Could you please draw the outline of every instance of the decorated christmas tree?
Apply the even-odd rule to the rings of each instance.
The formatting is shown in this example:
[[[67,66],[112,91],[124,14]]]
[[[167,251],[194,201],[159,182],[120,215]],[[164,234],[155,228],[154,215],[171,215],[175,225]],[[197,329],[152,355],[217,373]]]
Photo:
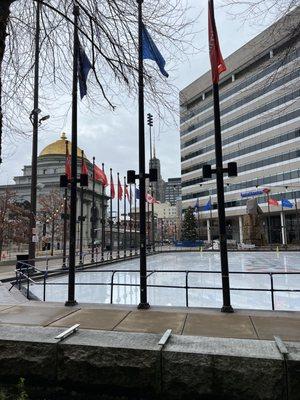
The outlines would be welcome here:
[[[187,241],[196,241],[198,237],[197,233],[196,224],[196,220],[194,214],[193,215],[194,209],[190,206],[186,211],[184,216],[184,220],[182,226],[182,240]]]

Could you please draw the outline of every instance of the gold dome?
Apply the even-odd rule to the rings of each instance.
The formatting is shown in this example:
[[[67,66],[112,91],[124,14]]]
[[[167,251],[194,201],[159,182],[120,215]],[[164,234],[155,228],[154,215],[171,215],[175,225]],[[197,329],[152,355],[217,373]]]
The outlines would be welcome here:
[[[65,133],[63,132],[60,139],[52,143],[47,146],[41,151],[40,156],[57,155],[65,155],[66,153],[66,143],[67,137]],[[77,148],[77,157],[81,157],[82,153],[81,155],[82,150],[78,147]],[[72,142],[68,141],[68,149],[70,155],[71,153],[71,143]],[[86,158],[85,154],[84,153],[84,158]]]

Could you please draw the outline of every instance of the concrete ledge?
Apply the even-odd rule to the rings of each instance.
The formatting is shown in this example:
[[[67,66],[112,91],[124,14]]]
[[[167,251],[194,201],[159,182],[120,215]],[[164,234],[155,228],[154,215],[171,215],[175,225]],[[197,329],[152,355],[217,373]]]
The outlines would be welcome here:
[[[162,350],[158,345],[160,334],[81,330],[61,343],[56,343],[55,336],[65,328],[1,325],[0,330],[0,364],[6,368],[0,368],[0,382],[17,381],[19,377],[24,377],[28,383],[34,385],[37,381],[41,387],[64,387],[79,391],[94,390],[103,393],[116,390],[128,399],[143,394],[143,398],[160,399],[185,399],[278,400],[286,399],[286,392],[289,391],[289,400],[299,400],[300,387],[300,343],[286,343],[289,353],[286,361],[273,341],[198,337],[173,335]]]

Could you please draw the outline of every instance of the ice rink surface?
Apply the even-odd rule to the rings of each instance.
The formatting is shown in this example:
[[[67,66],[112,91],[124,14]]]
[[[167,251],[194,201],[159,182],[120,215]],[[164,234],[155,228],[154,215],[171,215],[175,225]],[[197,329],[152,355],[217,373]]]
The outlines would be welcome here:
[[[240,272],[240,274],[230,274],[231,296],[231,303],[234,308],[267,309],[272,309],[271,293],[259,289],[271,289],[271,272],[278,273],[273,275],[274,296],[275,310],[300,310],[300,292],[276,292],[276,290],[296,289],[300,290],[300,252],[229,252],[229,272]],[[186,295],[188,291],[188,305],[192,307],[222,307],[222,291],[212,287],[221,288],[221,273],[210,273],[210,271],[220,271],[220,253],[197,252],[187,253],[180,252],[157,254],[147,258],[149,275],[147,284],[154,285],[177,286],[172,288],[162,288],[148,287],[148,297],[150,305],[179,306],[186,306]],[[75,297],[78,302],[97,303],[110,303],[111,291],[112,270],[117,271],[114,273],[113,304],[139,304],[139,287],[133,285],[139,285],[139,273],[134,271],[139,269],[139,259],[116,263],[108,266],[98,268],[98,272],[76,271],[76,293]],[[47,280],[46,301],[65,301],[67,297],[67,275]],[[31,290],[37,297],[42,298],[43,286],[32,285]],[[249,288],[258,289],[257,291],[248,291]],[[186,280],[190,288],[186,291]],[[286,274],[290,272],[297,272],[298,274]],[[195,287],[205,287],[205,289],[199,289]],[[206,271],[201,273],[196,271]],[[106,285],[96,285],[102,283]],[[263,274],[254,274],[258,272]]]

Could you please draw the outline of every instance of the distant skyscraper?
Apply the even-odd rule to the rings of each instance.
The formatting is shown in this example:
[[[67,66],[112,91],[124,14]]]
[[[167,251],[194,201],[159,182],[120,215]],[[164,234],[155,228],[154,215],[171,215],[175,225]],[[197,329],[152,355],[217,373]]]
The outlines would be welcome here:
[[[165,184],[165,202],[169,202],[172,206],[176,206],[176,200],[181,197],[181,179],[180,177],[178,178],[169,178],[167,182]]]
[[[158,176],[157,182],[152,182],[152,184],[154,196],[157,200],[161,202],[165,202],[165,195],[164,191],[165,187],[165,183],[161,175],[161,168],[160,161],[156,156],[155,151],[155,147],[154,150],[154,154],[153,158],[149,160],[149,169],[157,169],[157,178]],[[147,178],[146,186],[146,190],[150,190],[149,187],[149,181]]]

